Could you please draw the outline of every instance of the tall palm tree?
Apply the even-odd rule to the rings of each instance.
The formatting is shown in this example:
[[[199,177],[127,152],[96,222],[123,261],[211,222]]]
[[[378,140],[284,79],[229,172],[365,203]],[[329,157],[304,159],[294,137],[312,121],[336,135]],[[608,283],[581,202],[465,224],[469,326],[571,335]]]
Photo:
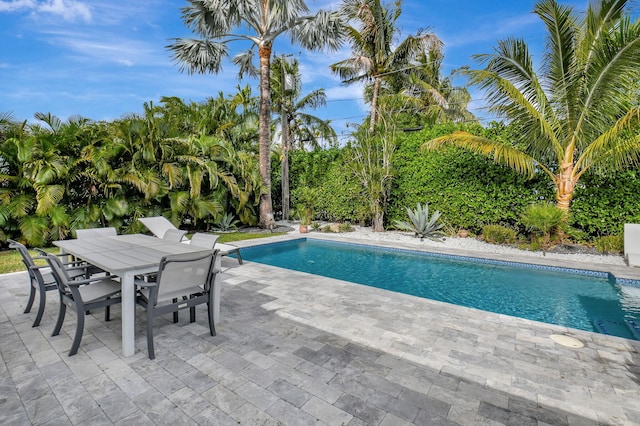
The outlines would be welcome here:
[[[271,118],[270,95],[270,64],[273,44],[278,36],[287,33],[293,41],[306,49],[315,50],[324,48],[337,49],[341,44],[344,28],[341,15],[335,12],[321,11],[309,16],[309,10],[303,0],[188,0],[189,5],[182,9],[182,19],[186,25],[202,39],[176,39],[167,47],[172,51],[174,59],[181,64],[181,69],[191,73],[217,73],[221,71],[223,59],[228,56],[229,43],[235,41],[248,41],[251,45],[249,50],[234,56],[233,61],[239,68],[240,78],[246,73],[259,76],[260,85],[259,132],[259,165],[265,191],[260,198],[260,226],[267,227],[272,219],[270,160],[270,126]],[[258,49],[259,61],[259,73],[253,64],[254,49]]]
[[[421,29],[417,34],[411,35],[394,47],[395,37],[399,32],[396,23],[401,13],[402,0],[396,0],[393,6],[383,5],[380,0],[343,0],[342,10],[350,20],[357,23],[357,27],[352,26],[348,27],[348,36],[352,45],[352,57],[330,65],[331,70],[339,75],[345,84],[352,84],[358,82],[372,83],[372,94],[370,110],[370,120],[369,131],[373,132],[378,116],[378,99],[384,75],[405,69],[419,53],[433,49],[440,49],[442,45],[441,41],[432,33]]]
[[[637,101],[640,79],[640,22],[631,20],[624,10],[631,0],[590,0],[586,14],[578,14],[569,6],[560,5],[556,0],[540,0],[533,10],[543,21],[548,31],[544,57],[540,69],[536,72],[526,43],[519,39],[507,39],[499,42],[494,53],[475,56],[485,65],[485,69],[468,71],[472,82],[486,91],[490,111],[502,115],[514,128],[515,139],[508,144],[459,132],[426,142],[423,149],[435,149],[444,144],[454,144],[486,155],[521,172],[532,175],[541,169],[555,184],[558,207],[568,212],[578,179],[588,170],[610,170],[638,164],[640,157],[640,108]]]
[[[281,112],[274,122],[281,130],[281,175],[282,207],[283,219],[289,219],[289,202],[290,198],[289,181],[289,150],[297,145],[301,150],[306,144],[315,148],[319,147],[320,139],[335,143],[337,136],[329,122],[306,112],[306,110],[326,106],[326,95],[323,89],[317,89],[301,97],[302,86],[298,60],[287,61],[282,57],[274,59],[271,79],[273,106]]]

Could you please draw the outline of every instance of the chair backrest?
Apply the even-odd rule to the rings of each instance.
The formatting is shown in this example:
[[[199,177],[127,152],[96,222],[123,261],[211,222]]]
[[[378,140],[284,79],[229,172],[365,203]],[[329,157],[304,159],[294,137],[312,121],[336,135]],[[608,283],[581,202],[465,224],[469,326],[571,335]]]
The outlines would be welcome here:
[[[187,232],[187,231],[176,229],[168,229],[164,234],[162,238],[164,240],[170,241],[173,242],[178,242],[182,241],[183,238]]]
[[[204,248],[213,249],[220,235],[213,234],[201,233],[195,233],[191,238],[191,245]]]
[[[214,268],[214,261],[219,252],[215,251],[205,252],[188,253],[166,256],[162,258],[157,276],[158,294],[157,299],[150,301],[154,306],[159,301],[187,296],[188,297],[193,291],[193,287],[202,287],[204,291],[208,291],[212,283]]]
[[[138,218],[139,221],[151,232],[158,238],[162,238],[168,229],[178,229],[169,220],[162,216],[156,216],[154,217],[150,217]]]
[[[22,244],[16,241],[11,239],[6,239],[9,244],[9,248],[16,249],[21,256],[22,261],[31,276],[32,273],[30,268],[35,265],[35,264],[27,248]]]
[[[71,293],[68,284],[71,280],[62,262],[56,255],[52,254],[46,254],[46,260],[50,267],[53,275],[58,285],[59,290],[64,293],[69,294]]]
[[[106,237],[117,236],[117,231],[115,227],[104,227],[102,228],[97,228],[79,229],[75,231],[77,239],[84,239],[93,238]]]

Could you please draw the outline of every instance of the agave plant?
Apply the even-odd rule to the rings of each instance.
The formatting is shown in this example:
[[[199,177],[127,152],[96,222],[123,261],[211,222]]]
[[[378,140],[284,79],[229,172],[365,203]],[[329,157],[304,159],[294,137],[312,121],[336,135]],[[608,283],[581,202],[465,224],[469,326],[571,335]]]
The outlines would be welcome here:
[[[407,207],[407,211],[410,221],[411,222],[395,220],[395,227],[398,229],[414,232],[415,236],[420,238],[421,240],[426,237],[433,240],[437,240],[437,237],[445,235],[440,229],[445,225],[436,223],[441,215],[439,211],[435,211],[430,218],[429,213],[428,204],[421,205],[419,202],[415,210]]]
[[[216,229],[219,231],[223,231],[228,232],[237,229],[237,225],[238,221],[234,219],[234,215],[229,213],[225,213],[222,217],[216,224]]]

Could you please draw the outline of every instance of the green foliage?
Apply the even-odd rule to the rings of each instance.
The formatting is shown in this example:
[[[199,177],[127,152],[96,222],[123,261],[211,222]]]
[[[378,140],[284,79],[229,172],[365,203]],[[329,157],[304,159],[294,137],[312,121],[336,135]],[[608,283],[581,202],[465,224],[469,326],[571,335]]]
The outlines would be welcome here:
[[[351,224],[350,222],[342,222],[344,223],[340,223],[338,227],[339,232],[343,233],[346,232],[353,232],[356,230],[355,229]]]
[[[522,221],[528,230],[546,235],[550,233],[556,229],[565,221],[566,213],[555,205],[547,202],[543,203],[533,204],[527,207],[523,212],[522,217]]]
[[[595,242],[595,246],[600,253],[609,254],[619,254],[623,252],[624,248],[624,238],[620,235],[613,236],[605,236],[598,238]]]
[[[252,224],[256,221],[255,211],[262,188],[255,155],[233,145],[249,135],[242,126],[248,121],[249,103],[236,103],[234,99],[221,97],[203,104],[187,104],[176,98],[163,98],[163,106],[145,102],[143,114],[126,116],[112,122],[95,122],[81,118],[74,118],[64,122],[49,114],[37,114],[38,124],[8,123],[0,136],[0,157],[3,161],[0,171],[0,234],[5,238],[18,238],[33,246],[65,238],[75,229],[99,226],[114,226],[121,232],[139,232],[136,218],[149,215],[164,215],[193,229],[207,229],[217,221],[224,212],[238,217],[241,223]],[[229,141],[221,141],[218,134],[224,134]]]
[[[459,148],[453,147],[433,152],[421,153],[420,146],[425,141],[461,129],[477,134],[485,135],[504,140],[510,140],[510,129],[501,125],[494,124],[485,129],[476,124],[463,126],[448,124],[434,127],[417,132],[407,133],[399,135],[396,151],[393,160],[395,168],[395,176],[390,196],[388,217],[391,223],[405,216],[405,205],[411,205],[422,200],[427,200],[432,208],[438,209],[446,219],[448,225],[455,229],[463,228],[479,235],[486,224],[500,224],[517,229],[520,225],[520,214],[526,206],[541,199],[553,198],[552,187],[542,178],[527,180],[510,169],[474,153]]]
[[[440,211],[435,211],[430,217],[428,205],[425,202],[424,206],[418,203],[415,211],[408,207],[406,209],[410,222],[398,220],[394,221],[394,226],[398,229],[414,232],[415,236],[421,239],[425,237],[435,240],[437,236],[442,236],[445,234],[441,230],[444,225],[437,223],[440,217]]]
[[[238,220],[234,219],[234,215],[229,213],[225,213],[220,220],[216,222],[216,229],[222,231],[228,231],[237,229]]]
[[[515,243],[517,235],[516,231],[511,228],[499,225],[487,225],[483,227],[482,235],[484,240],[490,243],[497,244],[511,244]]]
[[[310,225],[313,217],[310,209],[304,205],[303,204],[299,204],[297,208],[297,214],[301,225]]]
[[[327,150],[305,151],[299,150],[291,152],[291,187],[294,189],[304,185],[318,189],[315,209],[318,217],[324,220],[362,222],[366,205],[354,176],[349,171],[346,165],[347,161],[352,155],[352,150],[348,146],[341,149],[332,148]],[[293,200],[295,204],[295,190],[292,190]]]

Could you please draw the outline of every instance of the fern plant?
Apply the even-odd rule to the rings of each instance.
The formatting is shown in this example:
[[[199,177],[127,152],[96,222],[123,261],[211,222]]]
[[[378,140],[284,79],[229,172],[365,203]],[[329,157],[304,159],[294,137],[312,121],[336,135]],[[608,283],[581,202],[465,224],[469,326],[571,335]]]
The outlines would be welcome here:
[[[438,237],[446,235],[440,230],[445,225],[437,223],[441,215],[439,211],[435,211],[430,218],[428,206],[426,203],[422,206],[419,202],[415,210],[407,207],[407,211],[410,221],[395,220],[394,224],[397,229],[414,232],[415,236],[420,238],[421,240],[426,237],[433,240],[438,240]]]

